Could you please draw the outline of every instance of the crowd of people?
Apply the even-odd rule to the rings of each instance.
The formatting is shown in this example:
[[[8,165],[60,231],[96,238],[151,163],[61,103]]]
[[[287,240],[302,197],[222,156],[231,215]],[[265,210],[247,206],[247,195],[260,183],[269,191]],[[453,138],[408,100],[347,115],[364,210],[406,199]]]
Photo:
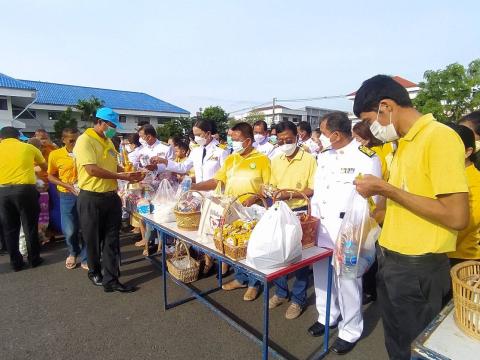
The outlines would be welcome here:
[[[215,123],[200,118],[196,121],[188,138],[174,137],[167,143],[160,141],[153,126],[145,124],[121,143],[134,167],[178,181],[188,174],[193,180],[192,189],[200,191],[220,191],[227,196],[238,197],[245,207],[256,203],[259,195],[271,203],[273,193],[295,211],[304,211],[310,198],[312,215],[321,219],[317,246],[334,249],[342,220],[349,207],[349,196],[354,189],[364,197],[373,199],[375,205],[371,215],[382,228],[376,247],[376,261],[363,276],[348,278],[334,274],[329,325],[340,329],[331,350],[339,354],[349,353],[361,338],[363,330],[362,304],[379,300],[384,329],[385,343],[390,359],[409,359],[411,343],[451,298],[450,266],[469,259],[480,260],[480,110],[466,115],[455,124],[441,124],[430,114],[421,114],[414,108],[406,90],[389,76],[378,75],[365,81],[357,92],[354,103],[354,113],[361,121],[353,125],[344,112],[331,112],[322,118],[319,129],[312,130],[309,124],[284,121],[269,128],[263,120],[252,125],[241,121],[229,129],[224,142],[219,135]],[[101,108],[97,111],[94,125],[81,134],[75,129],[64,129],[62,136],[63,148],[52,149],[46,132],[35,134],[45,151],[22,141],[20,132],[12,127],[0,129],[0,222],[3,246],[9,251],[12,269],[19,272],[25,265],[19,247],[20,227],[24,230],[30,266],[35,267],[42,263],[38,233],[38,179],[43,178],[56,186],[60,195],[61,225],[68,251],[65,266],[69,269],[77,268],[77,260],[95,286],[102,286],[106,292],[131,292],[137,290],[119,282],[119,236],[122,218],[122,204],[117,192],[117,179],[133,183],[142,180],[146,172],[124,172],[118,162],[119,142],[112,141],[121,127],[118,114],[109,108]],[[269,301],[270,310],[289,303],[285,313],[287,320],[299,317],[307,305],[307,291],[311,270],[304,268],[295,272],[293,285],[290,289],[286,278],[276,279],[274,292]],[[306,331],[313,337],[324,335],[326,319],[326,265],[322,261],[312,267],[318,317]],[[246,289],[243,299],[250,302],[257,298],[260,284],[240,268],[234,268],[234,279],[222,285],[224,290]],[[143,238],[135,245],[148,247],[148,232],[140,217],[133,215],[132,226],[138,228]],[[205,255],[204,275],[209,274],[215,260]],[[283,189],[292,189],[298,192],[277,192]]]

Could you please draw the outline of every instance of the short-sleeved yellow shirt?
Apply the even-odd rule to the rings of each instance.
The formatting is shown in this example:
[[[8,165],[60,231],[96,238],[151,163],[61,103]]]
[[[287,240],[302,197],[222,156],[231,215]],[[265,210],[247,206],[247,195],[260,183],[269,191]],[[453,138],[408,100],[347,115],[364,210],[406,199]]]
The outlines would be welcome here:
[[[224,163],[213,178],[222,182],[225,186],[225,194],[231,196],[238,196],[249,192],[259,194],[261,193],[261,186],[269,183],[271,170],[270,165],[270,161],[267,156],[260,153],[254,149],[245,157],[235,153],[227,157]],[[249,196],[240,197],[239,201],[245,201]]]
[[[49,156],[48,161],[48,174],[56,176],[63,182],[69,184],[74,184],[77,180],[77,175],[73,153],[69,153],[65,147],[52,151]],[[69,191],[62,186],[58,185],[57,186],[58,191],[63,192],[67,192]]]
[[[466,173],[469,190],[469,197],[470,217],[469,224],[466,229],[462,230],[458,234],[456,251],[448,254],[450,258],[465,259],[480,259],[480,171],[477,170],[474,165],[471,165],[466,168]]]
[[[112,140],[106,139],[104,144],[85,133],[79,136],[73,151],[78,175],[78,185],[80,189],[89,191],[102,193],[117,190],[117,180],[113,179],[104,179],[92,176],[88,174],[83,165],[93,164],[112,172],[117,172],[117,158],[116,153],[112,150],[105,151],[108,142]]]
[[[381,164],[382,173],[382,177],[384,180],[388,180],[389,174],[390,169],[393,158],[394,151],[392,143],[386,143],[384,144],[379,146],[375,146],[371,148],[377,155],[380,160]]]
[[[437,195],[468,192],[468,188],[465,174],[464,157],[465,151],[463,142],[453,130],[435,120],[432,114],[427,114],[418,119],[405,136],[399,140],[397,150],[393,159],[388,182],[394,186],[412,194],[436,199]],[[379,241],[380,245],[388,249],[407,255],[419,255],[429,253],[445,253],[455,250],[457,232],[439,224],[415,214],[394,201],[388,199],[385,219]]]
[[[300,192],[308,188],[313,190],[315,173],[317,166],[315,158],[311,154],[300,148],[294,158],[290,162],[284,154],[274,157],[271,161],[271,173],[270,184],[279,189],[291,189],[300,191]],[[290,200],[286,203],[293,209],[308,205],[305,199],[295,199]]]
[[[8,138],[0,141],[0,185],[21,184],[36,184],[36,179],[34,166],[45,163],[45,160],[40,150],[32,145],[23,143],[17,139],[12,138]]]

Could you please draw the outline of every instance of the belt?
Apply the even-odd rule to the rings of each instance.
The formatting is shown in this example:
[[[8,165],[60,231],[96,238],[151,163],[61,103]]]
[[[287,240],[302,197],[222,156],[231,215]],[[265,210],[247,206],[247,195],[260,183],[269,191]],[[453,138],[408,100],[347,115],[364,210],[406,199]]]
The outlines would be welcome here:
[[[117,195],[117,193],[116,191],[100,192],[93,192],[81,189],[80,191],[80,195],[84,195],[98,197],[108,197],[112,196]]]
[[[420,265],[435,264],[440,263],[448,259],[447,255],[444,253],[428,253],[420,255],[406,255],[390,250],[378,245],[380,252],[384,257],[392,260],[398,263],[408,264],[413,265]]]

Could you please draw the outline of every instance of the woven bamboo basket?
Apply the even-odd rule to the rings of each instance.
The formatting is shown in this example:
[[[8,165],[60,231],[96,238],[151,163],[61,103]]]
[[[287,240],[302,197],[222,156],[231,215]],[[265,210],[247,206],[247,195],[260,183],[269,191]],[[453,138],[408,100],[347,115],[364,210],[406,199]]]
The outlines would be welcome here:
[[[190,255],[189,250],[185,243],[181,241],[177,241],[174,254],[168,258],[166,262],[168,271],[172,276],[181,281],[185,283],[190,283],[197,280],[199,276],[200,267],[200,263],[194,259]],[[181,268],[175,264],[185,259],[188,259],[188,266]],[[183,252],[181,247],[183,247]]]
[[[201,216],[201,211],[182,212],[177,210],[178,201],[174,209],[174,213],[176,218],[176,222],[178,227],[185,230],[198,230],[200,222]],[[204,195],[197,191],[191,190],[186,192],[180,196],[179,201],[187,194],[196,193],[200,195],[203,200]]]
[[[251,195],[257,198],[261,201],[265,208],[269,208],[264,198],[254,193],[246,193],[238,196],[230,202],[224,210],[224,214],[220,223],[220,237],[214,236],[214,243],[216,248],[226,256],[231,259],[236,261],[245,259],[247,252],[247,244],[241,246],[237,246],[229,244],[224,242],[223,233],[223,228],[225,224],[224,218],[225,219],[229,211],[231,206],[241,197],[247,195]]]
[[[303,249],[309,248],[315,246],[319,229],[320,219],[317,218],[311,215],[311,201],[306,195],[299,191],[291,189],[284,189],[276,191],[273,195],[273,202],[275,203],[279,194],[283,192],[299,194],[306,200],[307,204],[307,212],[306,216],[302,219],[300,219],[303,234],[301,239]]]
[[[480,341],[480,262],[474,261],[465,261],[454,266],[451,270],[453,297],[455,310],[454,317],[456,323],[461,330],[468,335]]]

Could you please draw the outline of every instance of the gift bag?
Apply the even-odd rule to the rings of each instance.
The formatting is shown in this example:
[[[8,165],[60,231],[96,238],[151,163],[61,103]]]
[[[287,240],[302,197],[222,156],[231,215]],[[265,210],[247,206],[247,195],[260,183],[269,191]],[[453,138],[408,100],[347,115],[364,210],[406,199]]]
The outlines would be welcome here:
[[[302,254],[302,246],[301,242],[302,236],[302,229],[300,221],[285,202],[279,201],[267,210],[253,230],[248,242],[247,255],[247,264],[258,269],[267,269],[280,267],[301,260]]]
[[[152,200],[153,208],[154,220],[160,223],[166,223],[175,221],[175,215],[173,211],[176,204],[175,192],[169,180],[165,179],[160,182],[160,183],[156,192]]]
[[[350,206],[347,210],[342,221],[336,241],[336,245],[334,253],[334,265],[337,275],[349,278],[355,278],[360,277],[368,270],[375,260],[375,245],[380,233],[380,228],[376,222],[370,215],[370,211],[369,200],[364,198],[354,189],[351,195],[348,203]]]

